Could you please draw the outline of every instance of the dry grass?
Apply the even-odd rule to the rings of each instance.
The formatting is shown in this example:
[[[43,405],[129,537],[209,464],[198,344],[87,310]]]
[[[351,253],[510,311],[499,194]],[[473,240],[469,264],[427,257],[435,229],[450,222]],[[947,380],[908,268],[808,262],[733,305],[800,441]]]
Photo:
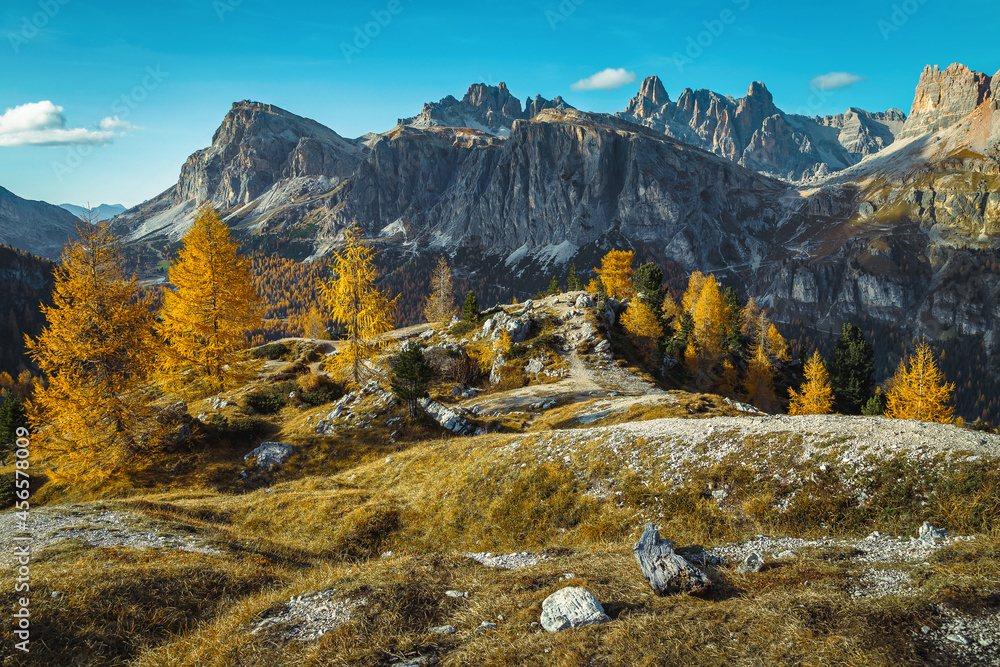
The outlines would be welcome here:
[[[367,426],[336,422],[333,436],[318,436],[314,427],[332,408],[291,402],[250,429],[239,407],[229,407],[197,432],[191,450],[150,456],[130,475],[93,488],[43,487],[34,503],[104,498],[107,505],[206,539],[222,552],[216,555],[92,548],[73,541],[36,556],[33,567],[33,648],[29,661],[13,655],[3,665],[133,665],[140,667],[283,665],[382,665],[418,655],[434,656],[442,666],[577,665],[913,665],[949,660],[921,638],[919,627],[934,624],[933,603],[979,614],[1000,604],[992,593],[1000,589],[1000,474],[994,461],[941,458],[932,464],[899,458],[879,461],[860,480],[827,465],[845,443],[832,439],[812,458],[801,457],[802,436],[778,431],[763,438],[716,432],[681,465],[673,458],[690,446],[671,438],[643,437],[618,429],[580,431],[579,416],[599,412],[607,399],[565,403],[539,415],[508,413],[495,421],[513,432],[455,439],[429,420],[408,421],[402,406],[379,407],[370,395],[350,408]],[[918,590],[914,596],[859,600],[850,597],[859,565],[831,550],[807,550],[754,574],[738,575],[727,567],[709,571],[717,586],[707,596],[656,597],[644,584],[630,550],[644,522],[653,521],[680,547],[694,551],[760,534],[859,536],[876,529],[889,534],[910,534],[922,520],[981,538],[940,550],[931,566],[911,568]],[[339,598],[365,601],[347,624],[314,642],[285,642],[266,632],[250,635],[250,628],[280,610],[290,597],[333,588]],[[567,584],[585,586],[602,600],[612,624],[550,635],[536,627],[544,598]],[[716,396],[672,391],[663,401],[622,404],[586,427],[665,418],[694,418],[736,414]],[[263,439],[291,442],[296,452],[279,472],[241,476],[243,455]],[[556,556],[524,571],[495,571],[460,555],[467,551],[512,552],[528,550]],[[271,385],[309,391],[324,383],[305,367],[315,362],[312,347],[294,342],[287,356],[295,372]],[[7,606],[14,604],[10,571],[0,574]],[[454,624],[454,636],[430,635],[429,626]],[[545,353],[544,329],[526,353]],[[476,632],[481,621],[497,622],[497,632]],[[446,598],[446,589],[468,591],[469,598]],[[442,380],[432,390],[446,397],[451,385]],[[191,405],[192,414],[209,410],[204,400]],[[858,490],[868,494],[868,506],[858,505]],[[711,496],[719,488],[727,492],[722,504]],[[0,638],[11,642],[9,625]]]

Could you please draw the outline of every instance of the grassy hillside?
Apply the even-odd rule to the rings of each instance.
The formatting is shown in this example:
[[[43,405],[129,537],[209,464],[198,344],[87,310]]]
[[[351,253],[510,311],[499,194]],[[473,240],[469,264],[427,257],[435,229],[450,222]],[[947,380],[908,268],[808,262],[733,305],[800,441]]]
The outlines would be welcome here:
[[[92,488],[42,487],[35,497],[38,526],[32,568],[32,654],[6,658],[13,665],[449,665],[990,664],[1000,647],[999,437],[943,425],[831,416],[783,417],[741,412],[718,396],[658,387],[641,369],[591,347],[604,336],[599,327],[588,344],[570,344],[581,327],[598,322],[589,314],[569,315],[566,301],[535,307],[532,329],[498,385],[472,374],[456,393],[456,356],[486,341],[417,327],[393,334],[399,339],[419,337],[439,369],[430,394],[482,432],[457,437],[426,416],[411,421],[383,387],[341,388],[329,382],[327,394],[304,398],[330,343],[297,339],[283,342],[254,383],[238,390],[192,402],[187,407],[199,419],[190,445],[149,458],[132,474]],[[715,584],[707,594],[658,596],[645,584],[631,550],[645,523],[654,522]],[[583,586],[598,596],[611,622],[552,634],[538,627],[542,601],[565,586]],[[292,458],[275,471],[258,471],[242,457],[265,439],[293,444]],[[924,520],[964,537],[927,544],[909,540]],[[742,558],[755,550],[766,557],[760,572],[740,572]],[[12,569],[3,568],[3,603],[13,606]],[[4,511],[0,527],[10,534],[13,516]],[[529,360],[540,359],[543,371],[527,373]],[[521,568],[499,569],[497,555]],[[429,632],[449,624],[453,634]],[[958,632],[967,644],[946,639]],[[11,643],[9,624],[0,635]]]

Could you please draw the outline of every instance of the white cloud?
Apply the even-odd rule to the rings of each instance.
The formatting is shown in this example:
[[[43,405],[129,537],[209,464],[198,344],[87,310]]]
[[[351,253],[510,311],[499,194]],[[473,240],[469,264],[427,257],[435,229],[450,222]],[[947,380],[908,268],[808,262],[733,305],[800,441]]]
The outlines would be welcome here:
[[[634,72],[627,71],[623,68],[608,68],[589,77],[582,79],[571,85],[571,89],[575,91],[600,90],[611,90],[632,83],[637,80]]]
[[[67,128],[63,107],[55,105],[50,101],[41,101],[21,105],[7,110],[0,118],[0,147],[29,146],[99,145],[108,143],[118,134],[137,128],[126,121],[120,120],[117,116],[104,118],[96,125],[96,129],[80,128]]]
[[[847,87],[857,82],[864,80],[864,77],[846,72],[831,72],[814,78],[810,83],[810,86],[818,90],[832,90]]]
[[[120,120],[118,116],[106,117],[97,123],[97,127],[102,130],[126,132],[126,131],[142,129],[124,120]]]

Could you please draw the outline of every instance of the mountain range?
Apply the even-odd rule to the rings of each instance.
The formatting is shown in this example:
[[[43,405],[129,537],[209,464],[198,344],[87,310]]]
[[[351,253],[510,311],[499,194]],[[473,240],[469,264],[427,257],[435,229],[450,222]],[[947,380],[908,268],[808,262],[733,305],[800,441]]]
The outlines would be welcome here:
[[[705,90],[685,90],[673,102],[658,77],[647,77],[622,113],[587,113],[561,99],[529,98],[522,104],[504,85],[473,84],[461,100],[448,96],[384,131],[352,139],[273,105],[244,100],[234,104],[208,146],[188,157],[177,183],[162,194],[111,219],[113,228],[153,266],[179,241],[200,201],[214,204],[248,248],[278,248],[291,259],[302,260],[328,255],[355,221],[380,245],[387,281],[399,280],[407,262],[448,253],[458,274],[469,286],[504,281],[507,297],[533,293],[575,262],[584,275],[610,247],[632,248],[681,272],[710,271],[775,308],[777,318],[816,331],[836,331],[842,321],[865,319],[905,336],[922,335],[945,341],[967,339],[996,353],[1000,323],[1000,89],[1000,79],[957,65],[928,67],[920,74],[908,115],[897,109],[871,112],[856,108],[828,117],[789,114],[776,107],[764,83],[753,82],[739,99]]]
[[[119,204],[101,204],[95,207],[86,207],[65,203],[58,206],[70,212],[81,219],[89,219],[91,215],[95,221],[102,222],[110,219],[126,210],[126,206]]]

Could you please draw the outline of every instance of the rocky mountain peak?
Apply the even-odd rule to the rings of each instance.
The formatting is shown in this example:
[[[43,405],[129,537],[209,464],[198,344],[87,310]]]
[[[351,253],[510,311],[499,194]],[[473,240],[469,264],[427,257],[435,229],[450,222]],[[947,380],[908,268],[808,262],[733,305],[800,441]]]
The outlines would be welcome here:
[[[573,109],[572,105],[568,104],[561,96],[557,96],[551,100],[548,100],[537,94],[534,98],[527,98],[525,102],[525,109],[523,117],[528,120],[535,117],[542,111],[548,109],[555,109],[560,110]]]
[[[501,118],[513,120],[522,116],[522,108],[519,100],[510,93],[505,83],[501,81],[498,86],[490,86],[484,83],[472,84],[463,98],[462,103],[474,107],[478,107],[487,113],[491,112]]]
[[[973,111],[990,96],[991,77],[983,73],[976,72],[961,64],[955,63],[941,71],[937,65],[925,67],[919,79],[909,117],[900,136],[901,138],[931,133],[950,126],[956,123]]]
[[[990,95],[994,105],[994,108],[1000,109],[1000,69],[991,79]]]
[[[670,104],[670,99],[661,81],[658,76],[652,75],[644,79],[637,95],[631,99],[625,113],[636,118],[650,118],[663,107]]]

